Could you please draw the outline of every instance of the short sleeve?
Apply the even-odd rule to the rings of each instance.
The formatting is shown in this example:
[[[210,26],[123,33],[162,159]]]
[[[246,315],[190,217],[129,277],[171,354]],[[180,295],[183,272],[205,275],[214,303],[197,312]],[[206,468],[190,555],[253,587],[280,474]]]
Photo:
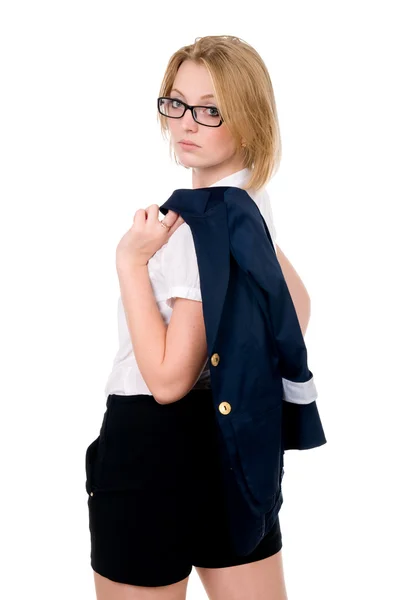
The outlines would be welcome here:
[[[188,224],[184,222],[173,233],[164,247],[161,261],[163,277],[165,284],[165,290],[166,302],[169,307],[173,309],[175,297],[179,297],[202,301],[200,286],[199,272],[197,258],[191,229]]]

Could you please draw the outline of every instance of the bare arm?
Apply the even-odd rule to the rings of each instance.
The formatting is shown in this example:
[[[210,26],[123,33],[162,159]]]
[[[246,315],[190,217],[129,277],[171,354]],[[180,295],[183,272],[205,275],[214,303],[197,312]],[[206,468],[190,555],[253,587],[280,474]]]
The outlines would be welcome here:
[[[184,396],[193,386],[200,374],[207,359],[206,337],[201,302],[177,297],[169,326],[165,324],[156,302],[150,280],[147,266],[117,268],[122,300],[133,349],[139,370],[153,396],[158,403],[174,402]]]
[[[202,301],[176,297],[173,310],[167,330],[166,345],[166,357],[165,364],[170,374],[169,394],[161,401],[168,402],[173,402],[181,398],[193,388],[208,359],[206,335],[203,312],[203,305]]]
[[[302,281],[294,268],[290,262],[279,247],[276,244],[277,258],[280,265],[297,313],[298,319],[303,336],[305,336],[306,331],[310,318],[310,297]]]

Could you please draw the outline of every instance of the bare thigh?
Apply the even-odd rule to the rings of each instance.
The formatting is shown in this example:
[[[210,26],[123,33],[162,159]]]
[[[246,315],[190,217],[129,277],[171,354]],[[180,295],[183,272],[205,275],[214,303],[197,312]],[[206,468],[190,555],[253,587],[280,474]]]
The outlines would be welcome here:
[[[101,575],[94,571],[94,575],[96,594],[97,600],[185,600],[189,577],[176,583],[170,585],[155,587],[148,587],[138,586],[115,582]]]
[[[252,600],[288,600],[285,586],[282,557],[282,550],[264,559],[243,565],[221,568],[211,568],[195,567],[208,596],[209,600]]]

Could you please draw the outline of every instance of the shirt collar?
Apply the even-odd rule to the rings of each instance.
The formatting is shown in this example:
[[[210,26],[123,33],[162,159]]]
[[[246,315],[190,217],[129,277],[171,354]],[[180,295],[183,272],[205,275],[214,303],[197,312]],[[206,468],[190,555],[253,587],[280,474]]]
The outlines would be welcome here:
[[[249,168],[244,168],[223,178],[209,186],[198,188],[181,188],[174,191],[168,199],[159,209],[162,214],[166,215],[169,209],[180,213],[196,215],[200,216],[204,215],[209,203],[209,200],[212,194],[224,194],[224,191],[219,191],[213,192],[208,188],[217,187],[235,187],[242,188],[242,186],[247,180],[251,172]],[[254,199],[254,193],[248,193],[248,194]]]
[[[229,175],[212,184],[207,187],[225,186],[242,187],[243,184],[246,183],[251,174],[251,170],[248,168],[244,168]]]

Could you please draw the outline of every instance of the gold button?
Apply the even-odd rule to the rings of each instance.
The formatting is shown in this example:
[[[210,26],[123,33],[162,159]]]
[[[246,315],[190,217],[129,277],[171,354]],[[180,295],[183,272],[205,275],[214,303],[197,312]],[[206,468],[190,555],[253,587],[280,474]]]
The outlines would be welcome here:
[[[220,358],[218,353],[214,353],[211,357],[211,363],[213,366],[217,366],[219,364]]]
[[[90,496],[93,496],[95,494],[92,492],[90,492]]]
[[[219,406],[219,411],[223,414],[229,414],[231,411],[231,405],[227,402],[221,402]]]

